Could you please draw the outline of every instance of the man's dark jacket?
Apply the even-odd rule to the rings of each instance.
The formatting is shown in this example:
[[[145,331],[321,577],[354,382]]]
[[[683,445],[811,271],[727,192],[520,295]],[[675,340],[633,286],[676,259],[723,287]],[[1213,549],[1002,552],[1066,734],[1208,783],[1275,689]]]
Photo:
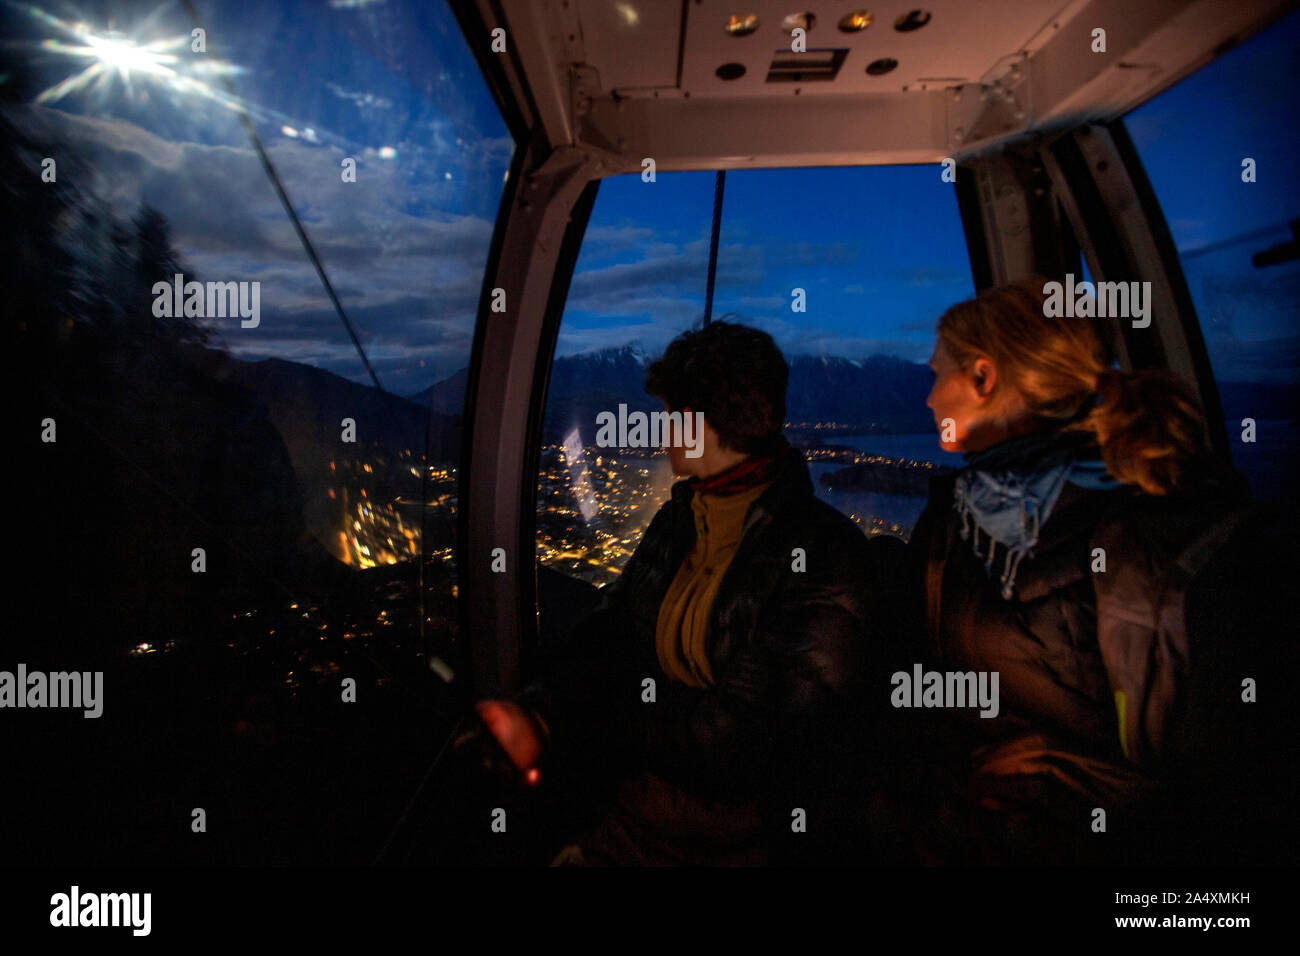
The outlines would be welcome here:
[[[661,601],[696,539],[690,480],[677,481],[618,579],[603,589],[597,609],[579,624],[565,656],[524,698],[547,722],[555,759],[580,762],[588,772],[606,778],[636,771],[653,773],[706,800],[760,803],[771,860],[841,858],[856,849],[866,809],[856,802],[870,770],[870,704],[888,699],[883,644],[892,639],[893,615],[886,607],[893,591],[892,574],[904,545],[897,539],[867,539],[853,522],[816,497],[801,452],[788,446],[779,458],[774,481],[749,508],[740,543],[711,607],[707,651],[714,684],[698,689],[668,679],[658,663],[655,635]],[[806,812],[807,832],[792,831],[796,808]],[[655,702],[646,702],[646,679],[653,679]]]

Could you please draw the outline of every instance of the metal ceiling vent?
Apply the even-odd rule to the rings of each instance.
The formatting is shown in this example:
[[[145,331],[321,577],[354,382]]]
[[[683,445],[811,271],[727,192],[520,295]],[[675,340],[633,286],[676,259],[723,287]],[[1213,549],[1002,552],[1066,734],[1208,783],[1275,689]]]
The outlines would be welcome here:
[[[830,81],[835,79],[849,52],[847,48],[810,49],[801,53],[794,53],[789,50],[779,50],[775,53],[766,78],[766,82],[801,82]]]

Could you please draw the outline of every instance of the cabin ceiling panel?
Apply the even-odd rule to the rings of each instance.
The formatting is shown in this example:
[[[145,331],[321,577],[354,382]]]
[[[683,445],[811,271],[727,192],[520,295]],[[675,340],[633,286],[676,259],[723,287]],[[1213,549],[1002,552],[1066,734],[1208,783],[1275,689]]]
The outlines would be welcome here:
[[[669,99],[597,103],[579,130],[583,143],[602,149],[607,172],[641,171],[643,158],[653,158],[657,170],[876,164],[934,163],[945,155],[946,112],[943,92],[890,96],[772,101],[758,98],[704,101]]]
[[[803,4],[769,0],[477,0],[503,11],[534,103],[531,110],[552,146],[573,145],[602,159],[605,172],[637,170],[648,156],[663,170],[933,162],[949,156],[960,161],[1036,133],[1113,119],[1149,98],[1296,5],[1294,0],[947,0],[920,4],[916,1],[810,0]],[[788,18],[795,12],[813,15],[804,54],[791,54]],[[839,30],[840,18],[853,14],[869,15],[871,24],[856,33]],[[866,65],[887,59],[898,63],[886,73],[869,74]],[[735,16],[753,30],[730,36],[725,25]],[[1105,29],[1106,52],[1093,52],[1093,30]],[[901,31],[895,25],[911,14],[919,28]],[[719,77],[719,68],[729,64],[734,80]]]
[[[877,3],[848,0],[814,0],[803,5],[777,0],[705,0],[689,3],[682,84],[692,97],[722,97],[764,95],[793,95],[798,81],[768,82],[769,67],[777,55],[790,56],[791,35],[782,29],[782,20],[797,9],[813,13],[814,24],[806,33],[807,57],[824,48],[847,50],[834,80],[804,82],[801,94],[845,95],[929,89],[980,81],[1003,60],[1014,56],[1054,18],[1062,16],[1072,4],[1058,0],[1016,0],[1009,2],[970,0],[963,2],[922,4],[911,0]],[[740,37],[728,35],[724,26],[733,14],[754,14],[759,19],[756,32]],[[869,14],[871,25],[851,34],[837,28],[842,17],[856,12]],[[733,80],[719,79],[716,71],[727,62],[744,65],[745,75]],[[903,33],[894,28],[895,21],[919,10],[920,27]],[[880,75],[867,74],[867,66],[888,58],[899,65]]]
[[[571,0],[579,10],[586,60],[600,75],[604,89],[645,90],[676,87],[679,44],[681,33],[681,3],[670,0]]]

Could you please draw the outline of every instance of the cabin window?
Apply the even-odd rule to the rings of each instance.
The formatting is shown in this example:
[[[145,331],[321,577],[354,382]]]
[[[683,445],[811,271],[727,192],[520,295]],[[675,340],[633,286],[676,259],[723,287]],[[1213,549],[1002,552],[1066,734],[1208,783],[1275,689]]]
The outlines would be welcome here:
[[[1300,39],[1300,14],[1293,13],[1130,113],[1124,120],[1168,222],[1197,312],[1218,387],[1234,464],[1249,480],[1256,496],[1276,502],[1292,496],[1300,443],[1300,195],[1295,188],[1294,159],[1300,152],[1300,139],[1287,90],[1300,89],[1300,62],[1294,54]]]
[[[771,333],[790,364],[786,437],[804,450],[817,494],[852,518],[866,534],[908,535],[925,504],[929,476],[962,460],[940,450],[932,417],[924,403],[932,381],[928,365],[937,317],[946,307],[975,294],[956,197],[938,165],[729,171],[726,178],[712,319],[750,324]],[[635,174],[607,179],[600,186],[568,295],[549,384],[538,484],[537,557],[542,565],[599,586],[616,577],[675,480],[662,450],[597,446],[597,415],[626,408],[660,412],[663,406],[643,392],[646,363],[662,354],[670,339],[703,319],[715,176],[714,172],[659,173],[652,183]]]
[[[597,446],[597,417],[604,413],[663,411],[659,402],[644,393],[645,364],[661,353],[669,340],[704,315],[714,183],[712,172],[657,173],[650,183],[638,173],[608,178],[600,184],[569,289],[548,384],[538,476],[537,557],[541,565],[598,586],[616,578],[659,505],[666,499],[673,479],[665,453],[652,448]]]
[[[1,286],[21,323],[10,375],[19,381],[22,493],[9,540],[24,557],[14,634],[31,669],[105,670],[105,718],[94,730],[46,742],[51,767],[33,736],[32,781],[12,781],[23,793],[74,793],[83,779],[100,780],[93,820],[70,809],[28,826],[30,834],[67,833],[70,846],[95,847],[108,838],[174,862],[368,861],[409,794],[394,786],[372,794],[349,781],[413,778],[410,702],[429,698],[428,652],[456,664],[455,511],[464,387],[482,281],[513,141],[453,13],[447,5],[413,2],[262,5],[252,18],[244,2],[201,2],[199,25],[177,4],[98,3],[58,20],[62,6],[0,6],[7,56],[0,88],[0,153],[7,192]],[[216,842],[158,823],[188,813],[193,799],[224,818]],[[344,322],[272,183],[243,114],[304,228],[348,322]],[[311,795],[269,809],[263,793]]]

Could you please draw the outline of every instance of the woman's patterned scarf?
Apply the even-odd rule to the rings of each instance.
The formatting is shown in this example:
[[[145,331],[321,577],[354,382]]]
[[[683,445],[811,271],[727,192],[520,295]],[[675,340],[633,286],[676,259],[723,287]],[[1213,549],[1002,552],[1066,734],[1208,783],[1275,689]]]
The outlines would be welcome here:
[[[966,454],[967,466],[957,474],[954,491],[954,508],[961,520],[962,539],[972,541],[973,554],[983,560],[986,573],[992,578],[996,546],[1001,543],[1006,551],[999,577],[1001,597],[1009,600],[1014,592],[1015,578],[1022,559],[1033,552],[1040,533],[1067,481],[1084,488],[1107,490],[1121,486],[1106,470],[1092,436],[1084,432],[1064,432],[1048,431],[1015,438],[985,450]]]

